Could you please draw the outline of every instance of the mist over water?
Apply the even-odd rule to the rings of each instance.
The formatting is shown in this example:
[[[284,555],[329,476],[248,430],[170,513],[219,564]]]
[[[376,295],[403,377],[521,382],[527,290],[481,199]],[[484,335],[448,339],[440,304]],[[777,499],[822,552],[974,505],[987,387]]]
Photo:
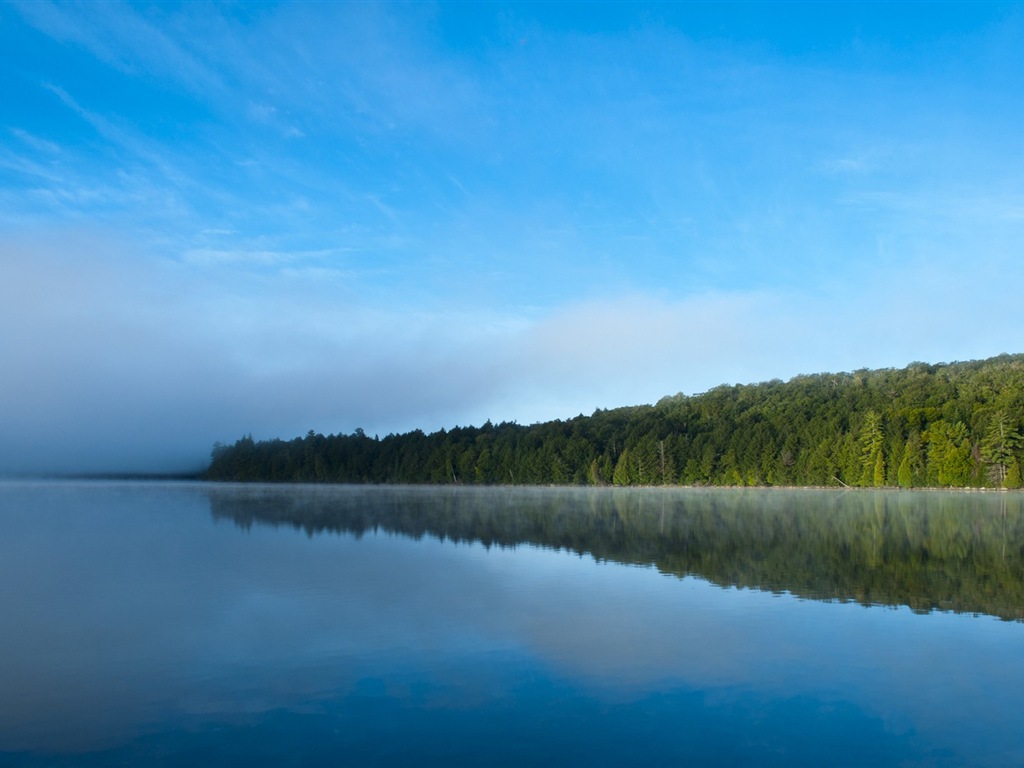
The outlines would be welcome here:
[[[1021,588],[1022,510],[1016,495],[637,490],[232,486],[180,483],[0,483],[0,608],[8,618],[0,627],[0,764],[244,764],[254,759],[401,764],[471,762],[484,753],[509,766],[558,756],[571,764],[686,760],[693,764],[817,765],[905,764],[1000,765],[1021,752],[1022,622],[1008,615]]]

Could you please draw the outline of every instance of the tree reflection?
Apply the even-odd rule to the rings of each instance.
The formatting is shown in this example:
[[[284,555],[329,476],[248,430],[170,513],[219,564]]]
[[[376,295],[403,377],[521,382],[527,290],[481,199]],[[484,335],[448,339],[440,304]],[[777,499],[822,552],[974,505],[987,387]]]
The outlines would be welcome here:
[[[294,527],[312,535],[328,532],[358,536],[379,531],[402,535],[506,547],[528,544],[589,555],[598,560],[655,567],[666,574],[700,577],[718,585],[791,593],[804,598],[858,602],[865,605],[903,605],[921,613],[934,610],[987,614],[1009,620],[1024,620],[1024,509],[1019,495],[933,492],[689,489],[463,488],[316,486],[211,486],[208,491],[213,515],[247,529],[255,524]]]

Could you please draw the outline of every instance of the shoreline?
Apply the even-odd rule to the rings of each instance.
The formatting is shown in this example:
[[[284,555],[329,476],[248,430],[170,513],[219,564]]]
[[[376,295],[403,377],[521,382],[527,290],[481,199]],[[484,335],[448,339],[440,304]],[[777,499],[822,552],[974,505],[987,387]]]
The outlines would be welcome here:
[[[506,489],[578,489],[611,490],[717,490],[728,491],[747,490],[770,491],[903,492],[950,492],[990,494],[995,493],[1023,493],[1024,488],[957,487],[927,486],[906,488],[897,486],[873,487],[841,485],[715,485],[689,484],[648,485],[534,484],[402,483],[320,482],[313,481],[305,482],[259,480],[214,480],[203,477],[201,473],[110,473],[92,473],[0,475],[0,482],[19,481],[138,482],[177,482],[215,485],[219,484],[245,486],[280,486],[394,488],[403,487],[440,489],[473,488]]]

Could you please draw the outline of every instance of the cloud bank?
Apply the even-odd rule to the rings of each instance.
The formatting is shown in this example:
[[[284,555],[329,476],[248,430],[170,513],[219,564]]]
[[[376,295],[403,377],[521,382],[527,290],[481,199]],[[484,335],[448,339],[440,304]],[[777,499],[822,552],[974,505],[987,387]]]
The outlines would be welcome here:
[[[589,413],[598,408],[653,402],[667,394],[700,392],[722,383],[746,383],[816,371],[904,365],[915,359],[960,359],[1015,349],[1016,326],[995,322],[982,340],[969,318],[1011,316],[1013,293],[994,291],[986,283],[973,290],[893,269],[887,281],[847,285],[841,293],[718,292],[677,299],[637,294],[569,304],[531,315],[450,308],[441,311],[338,300],[334,288],[314,274],[270,281],[138,257],[130,245],[83,232],[68,232],[59,237],[0,244],[0,268],[7,278],[0,286],[0,355],[5,373],[0,380],[0,467],[9,472],[78,471],[187,471],[203,466],[212,444],[252,433],[256,438],[295,437],[307,431],[389,433],[509,420],[525,423]]]

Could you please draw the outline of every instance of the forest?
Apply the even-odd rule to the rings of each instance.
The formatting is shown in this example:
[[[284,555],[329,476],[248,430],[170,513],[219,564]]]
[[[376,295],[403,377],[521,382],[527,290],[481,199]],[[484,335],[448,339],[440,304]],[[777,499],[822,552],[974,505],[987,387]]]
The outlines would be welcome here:
[[[688,486],[774,486],[1020,488],[1024,443],[1024,355],[1003,355],[985,360],[939,364],[913,363],[905,368],[816,374],[746,385],[722,385],[702,394],[669,396],[652,405],[597,410],[591,415],[524,426],[511,422],[373,437],[358,429],[352,434],[323,435],[310,430],[303,438],[255,441],[248,435],[231,445],[215,444],[205,478],[220,481],[406,484]]]

